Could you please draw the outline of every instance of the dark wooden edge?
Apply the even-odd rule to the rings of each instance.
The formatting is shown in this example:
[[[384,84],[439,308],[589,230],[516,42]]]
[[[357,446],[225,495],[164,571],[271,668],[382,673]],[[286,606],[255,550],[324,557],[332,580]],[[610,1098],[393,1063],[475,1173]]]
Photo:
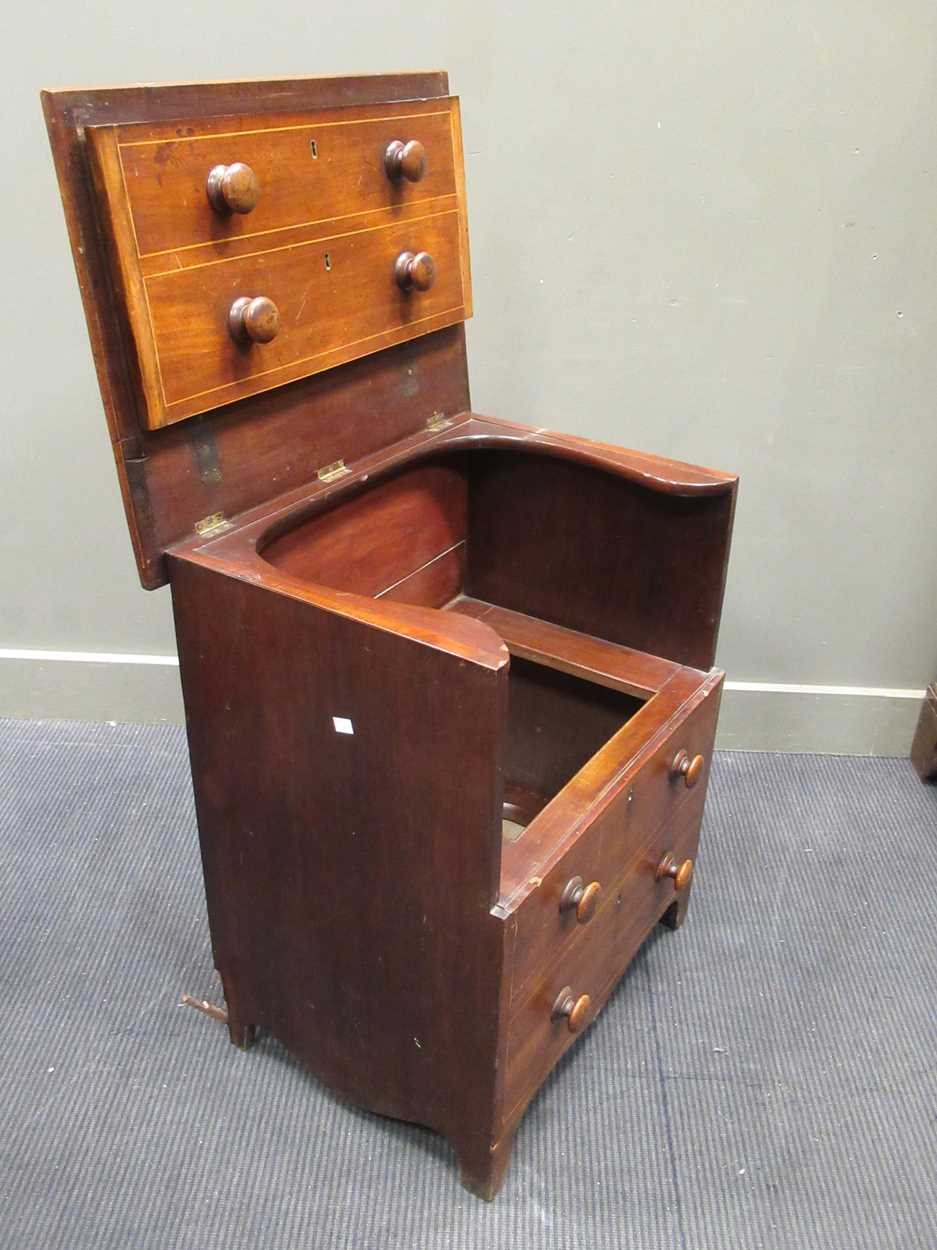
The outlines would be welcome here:
[[[598,638],[470,597],[461,596],[447,607],[451,611],[470,616],[491,626],[504,641],[511,654],[595,684],[643,699],[655,694],[682,667],[676,662]]]
[[[738,480],[736,474],[687,463],[652,454],[546,429],[487,416],[472,412],[471,416],[478,424],[495,427],[503,435],[511,431],[520,442],[534,442],[544,450],[555,448],[570,458],[602,468],[611,469],[650,489],[673,495],[725,494],[735,490]]]
[[[278,111],[432,98],[449,95],[448,74],[443,70],[393,74],[265,80],[237,80],[208,83],[141,84],[132,86],[43,90],[41,99],[127,520],[141,581],[147,589],[166,584],[163,550],[154,551],[145,538],[153,531],[151,504],[143,471],[145,420],[133,356],[113,288],[113,281],[95,206],[84,133],[87,126],[234,114],[252,109]]]
[[[925,693],[910,753],[911,762],[922,781],[937,780],[937,681],[929,685]]]
[[[494,670],[507,667],[510,654],[500,637],[487,625],[466,616],[384,599],[375,599],[307,582],[268,565],[262,575],[258,575],[253,564],[236,556],[180,549],[169,553],[170,562],[177,560],[224,574],[235,580],[245,582],[387,632],[401,635],[448,653],[463,661]]]

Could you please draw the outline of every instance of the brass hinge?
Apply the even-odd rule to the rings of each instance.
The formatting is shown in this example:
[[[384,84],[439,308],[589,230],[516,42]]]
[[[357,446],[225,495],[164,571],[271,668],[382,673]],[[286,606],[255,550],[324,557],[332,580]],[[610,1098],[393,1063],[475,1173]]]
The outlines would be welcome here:
[[[231,528],[231,523],[227,520],[222,512],[216,512],[196,522],[195,527],[196,533],[201,537],[210,537],[223,532]]]
[[[427,420],[425,429],[429,432],[438,432],[450,427],[453,423],[451,419],[446,418],[442,413],[434,413],[432,417]]]
[[[350,469],[345,465],[344,460],[340,459],[317,470],[317,478],[323,482],[330,482],[350,473]]]

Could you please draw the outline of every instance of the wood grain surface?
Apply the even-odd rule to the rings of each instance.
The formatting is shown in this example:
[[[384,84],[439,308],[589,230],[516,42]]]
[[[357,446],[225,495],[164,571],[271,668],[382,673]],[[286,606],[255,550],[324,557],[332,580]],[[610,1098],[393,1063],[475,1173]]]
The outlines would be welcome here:
[[[350,463],[419,430],[435,415],[462,413],[470,407],[462,326],[423,335],[408,342],[155,431],[149,428],[140,363],[112,255],[104,241],[88,153],[88,135],[93,127],[145,124],[138,137],[160,138],[173,131],[179,118],[194,119],[204,134],[230,127],[231,119],[249,113],[280,116],[388,104],[408,113],[414,101],[448,101],[448,78],[444,70],[394,74],[80,88],[43,91],[42,103],[140,583],[150,590],[167,583],[166,548],[193,534],[196,523],[212,514],[234,515],[315,478],[316,469],[341,457]],[[456,191],[465,198],[461,172],[456,169]],[[461,134],[452,136],[461,163]],[[467,268],[467,232],[463,235],[462,256]]]
[[[115,128],[114,134],[139,257],[163,256],[163,268],[179,268],[227,253],[230,241],[238,239],[257,251],[289,241],[285,232],[314,230],[325,223],[330,231],[334,222],[456,195],[452,129],[453,99],[318,110],[314,114],[241,114],[207,123],[197,119],[161,127],[139,124]],[[207,200],[206,181],[213,166],[238,162],[248,165],[259,182],[259,198],[249,214],[218,215]],[[390,141],[418,135],[427,151],[426,175],[419,183],[389,179],[382,158]]]
[[[171,581],[213,952],[223,982],[231,1041],[246,1047],[258,1030],[275,1036],[316,1075],[358,1106],[430,1126],[450,1138],[467,1188],[490,1199],[502,1181],[518,1119],[553,1065],[591,1021],[657,920],[676,927],[687,912],[723,675],[712,669],[736,494],[735,476],[470,412],[462,319],[471,312],[460,117],[443,73],[45,93],[44,106],[141,579],[148,587]],[[527,826],[511,841],[501,837],[504,817]]]
[[[87,140],[103,227],[134,345],[148,428],[157,428],[463,320],[471,312],[463,184],[454,167],[460,156],[457,100],[448,98],[401,111],[398,105],[286,115],[245,113],[219,122],[206,134],[198,119],[182,119],[154,135],[152,126],[90,127]],[[216,212],[206,188],[211,169],[231,162],[246,163],[260,184],[258,203],[249,214]],[[258,297],[271,299],[280,313],[281,331],[271,343],[238,343],[229,334],[228,315],[235,300]],[[426,125],[427,177],[418,183],[389,178],[383,166],[386,146],[405,127]],[[396,259],[406,251],[432,256],[437,278],[431,290],[402,290],[392,281]]]
[[[459,458],[426,463],[377,484],[348,501],[275,538],[259,550],[265,560],[296,577],[354,593],[381,597],[410,579],[420,568],[465,542],[467,529],[467,481]],[[402,593],[396,597],[414,603]]]

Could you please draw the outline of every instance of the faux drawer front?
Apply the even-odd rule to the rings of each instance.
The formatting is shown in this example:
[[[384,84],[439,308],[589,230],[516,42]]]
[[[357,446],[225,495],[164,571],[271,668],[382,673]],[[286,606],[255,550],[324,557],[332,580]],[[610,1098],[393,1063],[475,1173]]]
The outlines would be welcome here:
[[[598,910],[606,904],[611,886],[629,866],[657,828],[671,820],[682,806],[690,807],[689,819],[700,820],[706,789],[722,684],[708,685],[698,700],[691,700],[668,727],[665,741],[657,747],[621,782],[610,800],[604,800],[595,815],[584,822],[574,843],[517,907],[512,986],[512,1000],[522,996],[528,983],[545,962],[556,957],[578,932],[589,930],[596,924],[597,912],[589,917],[587,896],[585,916],[572,903],[575,879],[580,879],[584,892],[596,883],[600,888]],[[692,786],[687,788],[683,775],[671,772],[672,762],[680,751],[686,751],[691,761],[699,754],[704,758]]]
[[[398,224],[340,235],[253,256],[148,278],[147,287],[163,396],[169,413],[188,415],[231,398],[274,386],[411,337],[415,330],[440,327],[463,315],[464,299],[459,260],[459,217],[455,208]],[[272,342],[241,345],[232,339],[228,326],[229,309],[239,297],[271,299],[279,311],[280,330]],[[394,278],[395,259],[404,251],[429,251],[436,263],[436,278],[430,291],[402,291]]]
[[[603,905],[589,926],[581,931],[559,956],[543,966],[520,1001],[513,1006],[508,1030],[505,1081],[502,1104],[506,1120],[533,1093],[559,1058],[590,1025],[603,1004],[603,994],[609,979],[609,969],[615,962],[615,939],[617,924],[614,906]],[[576,1033],[571,1032],[567,1020],[552,1016],[561,991],[568,987],[574,1000],[586,993],[590,1001],[583,1029]]]
[[[312,112],[289,118],[241,117],[197,125],[105,127],[88,131],[93,170],[145,398],[147,427],[157,428],[453,324],[472,315],[457,100],[446,100]],[[207,189],[210,170],[247,165],[258,193],[248,212],[218,208],[218,184]],[[389,175],[384,153],[393,140],[422,144],[427,163],[406,166],[415,179]],[[248,319],[229,327],[229,312],[237,299],[253,301]],[[402,253],[430,255],[396,273],[395,262]]]
[[[635,848],[644,844],[652,832],[674,816],[683,803],[689,803],[700,815],[708,785],[722,685],[721,677],[718,683],[707,686],[699,701],[691,701],[668,730],[665,738],[600,815],[602,858],[600,870],[606,879],[616,878],[633,856]],[[687,775],[674,768],[675,761],[685,759],[689,763],[691,785],[687,786]]]
[[[264,236],[283,229],[305,229],[317,223],[456,194],[451,100],[439,100],[408,105],[394,104],[363,110],[332,111],[290,124],[260,117],[221,120],[222,133],[190,133],[152,138],[135,138],[136,127],[123,127],[118,142],[119,160],[140,258],[178,251],[173,264],[197,263],[205,259],[203,246],[233,239],[250,240],[255,248],[264,246]],[[213,211],[206,190],[208,175],[214,167],[246,164],[255,176],[259,191],[256,204],[248,213]],[[419,181],[387,177],[383,159],[387,145],[396,140],[418,140],[426,151],[426,172]],[[194,129],[184,124],[172,128],[175,132]]]
[[[596,929],[599,914],[606,900],[610,880],[602,873],[601,837],[603,831],[596,821],[581,830],[574,844],[517,907],[511,988],[511,998],[514,1002],[522,996],[531,978],[584,931]],[[594,911],[589,907],[596,883],[600,888]],[[578,878],[584,894],[578,900],[572,890]]]
[[[586,993],[591,1001],[584,1018],[587,1029],[639,948],[661,916],[690,889],[689,883],[680,895],[671,876],[660,876],[660,865],[671,860],[678,865],[696,858],[702,812],[699,804],[685,804],[635,854],[625,872],[611,884],[593,921],[532,980],[529,991],[514,1008],[509,1028],[503,1105],[506,1120],[523,1105],[567,1048],[583,1033],[571,1033],[566,1018],[554,1018],[553,1011],[562,990],[569,987],[573,1001]]]

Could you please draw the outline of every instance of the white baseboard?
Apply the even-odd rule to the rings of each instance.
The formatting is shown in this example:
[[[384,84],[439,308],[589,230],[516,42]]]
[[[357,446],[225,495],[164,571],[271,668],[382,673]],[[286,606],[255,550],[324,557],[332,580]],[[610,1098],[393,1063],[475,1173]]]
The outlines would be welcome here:
[[[761,682],[746,682],[725,680],[726,691],[807,695],[824,695],[897,699],[908,699],[920,703],[926,692],[922,689],[863,687],[859,686],[794,684]]]
[[[726,681],[717,745],[730,749],[812,751],[835,754],[907,755],[924,689],[734,681]],[[184,718],[176,656],[14,648],[0,648],[0,705],[0,715],[20,717],[183,723]]]
[[[172,667],[178,667],[178,657],[174,655],[152,655],[132,653],[114,653],[6,648],[0,648],[0,659],[31,661],[106,664],[149,665]]]

